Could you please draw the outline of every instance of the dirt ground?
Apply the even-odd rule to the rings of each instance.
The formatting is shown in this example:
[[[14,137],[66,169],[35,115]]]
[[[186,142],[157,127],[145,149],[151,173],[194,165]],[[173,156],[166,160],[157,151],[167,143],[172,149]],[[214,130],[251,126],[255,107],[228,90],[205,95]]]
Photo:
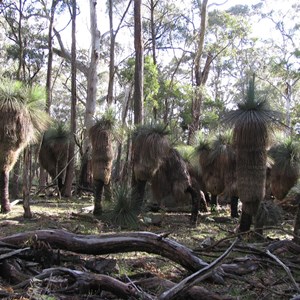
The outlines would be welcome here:
[[[299,248],[292,248],[289,243],[293,240],[294,206],[285,204],[283,212],[283,220],[279,225],[268,227],[264,232],[264,239],[259,241],[246,234],[229,255],[222,263],[224,267],[222,279],[218,282],[210,278],[200,281],[197,285],[215,293],[224,299],[300,299],[300,255]],[[137,230],[163,234],[169,239],[173,240],[193,250],[193,253],[209,264],[226,251],[236,237],[235,231],[239,220],[230,218],[229,206],[218,207],[218,212],[201,214],[197,227],[189,226],[189,212],[171,212],[163,211],[156,213],[149,213],[142,216],[140,226]],[[74,200],[54,199],[36,199],[31,202],[32,219],[23,219],[23,208],[21,203],[14,206],[11,213],[0,216],[0,237],[4,237],[19,233],[42,229],[62,229],[72,233],[88,235],[100,235],[130,231],[94,217],[91,213],[92,202],[89,196]],[[64,262],[64,266],[80,270],[86,270],[88,262],[105,260],[109,262],[105,274],[121,280],[133,280],[147,276],[154,276],[177,283],[191,274],[181,266],[161,256],[138,251],[126,253],[121,252],[116,254],[94,256],[69,254],[71,262]],[[117,299],[111,295],[94,295],[91,291],[83,294],[65,295],[52,292],[49,286],[45,287],[38,281],[32,280],[31,284],[22,289],[17,288],[2,274],[0,285],[0,298],[7,299]],[[271,248],[273,257],[267,253]],[[155,218],[160,221],[151,223]],[[87,264],[82,266],[83,261]]]

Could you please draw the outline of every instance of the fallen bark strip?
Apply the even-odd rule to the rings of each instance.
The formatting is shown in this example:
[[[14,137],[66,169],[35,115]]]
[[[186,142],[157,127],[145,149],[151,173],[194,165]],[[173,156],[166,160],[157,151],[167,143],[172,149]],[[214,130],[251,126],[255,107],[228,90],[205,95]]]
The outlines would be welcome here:
[[[15,256],[30,249],[29,247],[25,248],[24,248],[11,251],[7,253],[3,254],[0,255],[0,261],[8,258],[11,257]]]
[[[190,288],[189,288],[184,295],[181,295],[181,299],[198,300],[232,300],[233,298],[229,296],[216,294],[215,292],[207,289],[201,286],[194,286]],[[139,286],[144,290],[151,291],[155,293],[159,290],[165,291],[170,289],[177,285],[173,282],[164,278],[156,277],[157,276],[149,278],[134,280],[134,283],[138,286]]]
[[[181,298],[186,291],[186,290],[190,288],[197,283],[209,277],[216,268],[229,254],[232,250],[234,246],[237,242],[239,238],[236,238],[229,248],[218,258],[210,264],[204,268],[198,271],[190,276],[186,278],[176,285],[167,291],[163,293],[159,296],[159,300],[168,300],[177,299],[179,295]]]
[[[286,272],[291,281],[295,287],[295,288],[300,295],[300,288],[294,278],[289,268],[277,257],[268,250],[266,250],[266,254],[275,260],[279,265],[283,267],[283,268]]]
[[[61,230],[38,230],[28,232],[20,233],[6,237],[0,239],[0,242],[4,242],[21,246],[28,241],[40,241],[48,243],[51,247],[83,254],[102,255],[106,254],[139,251],[161,255],[181,265],[188,270],[192,272],[195,272],[207,266],[208,264],[193,254],[191,250],[175,241],[150,232],[134,232],[98,235],[80,235]]]

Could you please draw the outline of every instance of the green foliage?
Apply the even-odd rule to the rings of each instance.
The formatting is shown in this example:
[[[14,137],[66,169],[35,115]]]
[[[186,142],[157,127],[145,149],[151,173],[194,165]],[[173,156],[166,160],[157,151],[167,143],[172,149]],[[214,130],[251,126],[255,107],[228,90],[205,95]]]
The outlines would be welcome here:
[[[212,131],[217,130],[220,125],[220,115],[222,115],[223,114],[225,109],[225,105],[223,101],[220,100],[222,99],[212,99],[212,98],[208,96],[204,98],[203,103],[203,112],[201,117],[201,121],[202,127],[206,129],[207,130]]]
[[[132,193],[131,189],[126,185],[114,186],[112,196],[113,196],[112,211],[108,215],[108,220],[122,228],[129,228],[134,229],[138,228],[138,213],[140,212],[140,208],[136,204],[134,201],[135,197],[131,197]]]
[[[151,114],[153,109],[157,109],[159,105],[157,97],[158,91],[159,90],[158,73],[157,66],[153,63],[153,59],[149,56],[145,56],[144,59],[144,96],[146,115]],[[120,73],[122,81],[123,79],[127,83],[134,83],[135,58],[129,58],[126,62],[123,68]]]
[[[215,10],[209,13],[208,21],[207,34],[208,43],[207,45],[208,51],[213,51],[213,53],[217,53],[221,50],[223,55],[230,54],[232,55],[232,48],[228,47],[227,46],[247,36],[250,31],[250,26],[246,19],[244,15],[235,14],[235,15],[225,11],[219,10]],[[225,48],[224,46],[227,44]]]
[[[145,99],[154,97],[157,94],[159,85],[158,82],[158,71],[156,66],[153,62],[153,59],[149,56],[145,56],[144,59],[144,89]],[[127,83],[133,83],[134,81],[135,58],[131,57],[124,64],[124,66],[120,72],[121,77],[122,81],[126,82]]]
[[[157,67],[154,63],[152,57],[148,56],[145,56],[144,63],[144,90],[145,100],[149,105],[154,107],[157,108],[158,104],[157,100],[156,99],[158,92],[159,88],[158,75],[158,71]]]
[[[45,63],[46,56],[45,54],[45,50],[47,46],[47,36],[46,32],[47,26],[46,18],[41,18],[42,10],[38,2],[26,1],[22,2],[9,1],[12,3],[5,3],[2,12],[5,22],[4,24],[6,29],[5,32],[9,42],[5,44],[6,57],[8,61],[12,60],[13,62],[17,62],[18,66],[14,72],[16,78],[21,78],[26,82],[31,83],[35,81],[37,75]]]
[[[30,115],[33,126],[35,129],[37,133],[41,134],[50,123],[50,119],[48,114],[44,111],[46,95],[45,90],[44,88],[38,85],[34,85],[32,86],[27,86],[25,89],[24,87],[25,97],[27,101],[27,105],[26,105]]]
[[[179,153],[184,160],[188,162],[191,161],[194,155],[194,147],[190,145],[181,144],[175,147],[175,148]]]

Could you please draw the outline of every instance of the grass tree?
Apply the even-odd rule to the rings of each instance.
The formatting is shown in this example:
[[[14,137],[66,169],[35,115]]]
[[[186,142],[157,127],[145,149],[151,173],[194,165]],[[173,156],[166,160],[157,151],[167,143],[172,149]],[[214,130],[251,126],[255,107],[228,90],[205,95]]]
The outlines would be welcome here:
[[[248,231],[252,223],[252,219],[256,214],[258,210],[260,202],[264,199],[265,194],[266,178],[267,152],[271,136],[273,125],[278,125],[281,116],[279,112],[272,110],[266,98],[262,96],[260,97],[255,90],[254,76],[249,82],[246,95],[243,100],[239,102],[236,109],[226,113],[225,121],[233,126],[233,142],[235,147],[236,153],[237,186],[239,197],[242,203],[242,213],[240,221],[239,230],[242,232]]]
[[[207,192],[209,192],[211,196],[210,204],[213,211],[217,205],[217,195],[223,192],[224,188],[224,179],[221,161],[222,157],[222,148],[216,144],[221,144],[220,140],[217,138],[199,136],[196,147],[196,151],[198,155],[200,168]]]
[[[64,124],[60,123],[56,123],[44,133],[42,142],[39,153],[39,161],[42,166],[50,175],[53,180],[57,181],[58,190],[61,194],[63,187],[64,179],[68,158],[68,149],[70,141],[70,132],[66,129]]]
[[[115,124],[114,118],[111,112],[107,112],[101,119],[97,120],[95,124],[91,127],[89,131],[89,135],[92,147],[92,167],[94,190],[94,206],[93,215],[102,215],[102,197],[104,185],[105,186],[109,185],[111,177],[112,166],[113,158],[113,132]]]
[[[49,119],[44,111],[45,101],[45,91],[38,86],[29,87],[20,82],[6,79],[2,79],[0,82],[0,186],[1,208],[1,213],[8,213],[11,209],[9,198],[9,173],[16,162],[22,150],[31,142],[35,141],[37,134],[42,132],[46,128]]]
[[[152,179],[154,175],[163,163],[171,148],[168,137],[169,132],[165,126],[159,125],[152,126],[148,125],[141,125],[136,128],[133,134],[132,150],[133,152],[133,180],[132,184],[135,201],[140,208],[143,202],[146,183]]]
[[[218,195],[223,194],[230,198],[231,206],[231,217],[238,217],[237,206],[238,196],[237,198],[236,183],[236,163],[235,152],[232,143],[232,132],[229,130],[207,138],[199,138],[197,143],[196,150],[198,154],[200,168],[207,192],[211,193],[211,210],[214,211],[218,204]]]
[[[176,203],[186,204],[189,195],[192,202],[191,221],[193,225],[197,224],[198,213],[200,209],[207,212],[205,197],[199,186],[197,180],[194,180],[189,171],[188,164],[176,149],[172,148],[160,167],[151,179],[151,189],[154,196],[158,201],[162,201],[165,197],[171,196],[175,199]]]
[[[300,173],[300,143],[289,136],[284,138],[279,142],[273,145],[268,152],[273,162],[270,172],[270,183],[271,191],[273,196],[280,200],[284,199],[290,190],[296,183],[299,177]]]

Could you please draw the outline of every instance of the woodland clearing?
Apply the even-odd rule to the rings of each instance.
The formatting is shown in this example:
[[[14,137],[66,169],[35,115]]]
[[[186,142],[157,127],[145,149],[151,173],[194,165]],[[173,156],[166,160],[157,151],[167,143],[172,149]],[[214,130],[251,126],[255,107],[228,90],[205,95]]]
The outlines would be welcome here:
[[[235,230],[239,221],[230,218],[229,206],[219,207],[218,212],[201,214],[197,227],[189,226],[189,212],[169,212],[147,213],[147,220],[156,215],[161,221],[156,224],[141,222],[139,228],[131,229],[121,228],[108,222],[95,218],[86,208],[93,203],[90,197],[70,200],[53,198],[33,200],[31,204],[33,219],[23,219],[23,204],[17,204],[9,214],[0,216],[1,233],[0,238],[0,298],[7,299],[184,299],[300,299],[300,246],[292,242],[295,207],[292,202],[285,202],[283,222],[278,227],[268,227],[264,232],[264,238],[259,241],[253,240],[251,234],[246,234],[236,242]],[[227,251],[228,255],[221,260],[217,266],[209,266]],[[171,291],[174,286],[180,290],[176,295]],[[199,268],[205,270],[193,278]],[[102,245],[103,237],[111,237]],[[80,240],[75,247],[72,242]],[[181,284],[189,287],[183,290]]]

